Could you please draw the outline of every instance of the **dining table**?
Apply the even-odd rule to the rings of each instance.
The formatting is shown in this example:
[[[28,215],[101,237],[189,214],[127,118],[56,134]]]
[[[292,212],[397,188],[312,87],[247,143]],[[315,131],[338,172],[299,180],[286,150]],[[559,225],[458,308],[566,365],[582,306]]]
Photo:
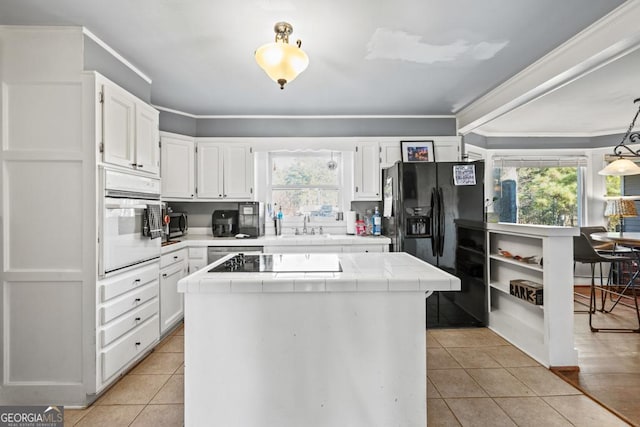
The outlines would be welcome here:
[[[633,273],[622,289],[614,291],[609,288],[605,292],[617,297],[612,299],[612,305],[607,311],[602,307],[604,312],[609,313],[619,304],[635,310],[638,323],[638,328],[620,329],[613,329],[622,331],[635,332],[640,332],[640,311],[638,303],[637,287],[636,280],[640,274],[640,232],[599,232],[590,234],[591,239],[599,242],[614,243],[613,252],[619,251],[623,251],[625,255],[629,255],[629,251],[637,259],[633,263]],[[633,300],[632,305],[620,301],[624,298]],[[631,295],[626,294],[629,290]]]

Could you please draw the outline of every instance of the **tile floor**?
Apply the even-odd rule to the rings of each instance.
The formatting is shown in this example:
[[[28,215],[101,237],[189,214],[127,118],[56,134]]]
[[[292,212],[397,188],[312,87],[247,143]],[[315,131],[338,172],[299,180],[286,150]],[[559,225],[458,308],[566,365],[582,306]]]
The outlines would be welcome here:
[[[428,426],[623,426],[627,424],[486,328],[469,329],[436,329],[427,332],[427,361],[428,373],[427,390]],[[183,426],[184,398],[183,328],[180,327],[161,343],[159,347],[88,408],[83,410],[65,409],[65,426],[137,426]]]

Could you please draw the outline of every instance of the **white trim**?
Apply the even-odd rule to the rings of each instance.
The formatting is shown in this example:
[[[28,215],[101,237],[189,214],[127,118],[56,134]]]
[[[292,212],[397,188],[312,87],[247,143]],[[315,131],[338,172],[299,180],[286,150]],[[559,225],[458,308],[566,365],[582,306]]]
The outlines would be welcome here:
[[[196,115],[157,105],[152,104],[153,107],[159,110],[185,116],[190,118],[199,119],[377,119],[392,118],[396,119],[409,118],[421,119],[428,118],[440,119],[444,118],[449,119],[455,119],[456,115]]]
[[[623,56],[640,47],[640,35],[637,31],[637,22],[640,15],[640,1],[628,1],[531,65],[476,101],[457,112],[460,123],[459,133],[468,134],[484,124],[569,83]]]
[[[88,37],[108,52],[118,60],[134,72],[149,84],[153,84],[151,78],[146,75],[116,51],[99,38],[84,26],[82,28],[82,33]]]
[[[548,137],[556,138],[583,137],[589,138],[602,136],[622,134],[626,132],[626,129],[622,129],[606,131],[590,132],[487,132],[476,129],[472,133],[486,137],[525,137],[529,138]]]

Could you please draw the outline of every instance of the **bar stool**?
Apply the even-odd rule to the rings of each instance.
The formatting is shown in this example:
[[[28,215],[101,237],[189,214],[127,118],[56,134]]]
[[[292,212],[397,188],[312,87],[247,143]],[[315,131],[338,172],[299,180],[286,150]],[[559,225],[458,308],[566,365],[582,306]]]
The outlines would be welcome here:
[[[591,275],[589,313],[589,325],[592,332],[597,332],[601,330],[615,330],[606,328],[595,328],[592,324],[592,316],[596,309],[596,289],[600,290],[601,294],[610,290],[604,288],[602,272],[602,267],[600,270],[600,286],[595,286],[595,265],[600,264],[604,262],[613,263],[627,262],[632,261],[631,257],[625,256],[611,255],[597,252],[591,244],[586,234],[582,233],[578,236],[574,236],[573,240],[574,256],[574,266],[576,262],[590,264],[591,270]]]

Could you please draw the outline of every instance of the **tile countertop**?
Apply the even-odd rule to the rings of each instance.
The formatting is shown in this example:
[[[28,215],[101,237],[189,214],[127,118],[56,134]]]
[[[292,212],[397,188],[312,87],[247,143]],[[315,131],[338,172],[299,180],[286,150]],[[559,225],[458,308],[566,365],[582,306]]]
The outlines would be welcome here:
[[[453,291],[460,290],[460,279],[409,254],[402,252],[386,252],[382,253],[344,253],[336,254],[344,271],[337,273],[274,273],[270,272],[256,273],[210,273],[205,268],[178,281],[178,291],[185,293],[228,293],[307,292],[384,292],[407,291]],[[276,256],[289,257],[301,256],[298,254],[280,254]],[[225,258],[217,262],[224,262]]]
[[[214,237],[210,234],[186,234],[188,235],[172,239],[172,241],[179,241],[180,243],[171,244],[162,247],[163,254],[189,246],[195,247],[216,246],[300,246],[324,245],[388,245],[392,242],[388,237],[380,236],[332,235],[334,234],[312,235],[301,235],[263,236],[256,238],[247,238],[239,239],[231,237],[224,238]]]

